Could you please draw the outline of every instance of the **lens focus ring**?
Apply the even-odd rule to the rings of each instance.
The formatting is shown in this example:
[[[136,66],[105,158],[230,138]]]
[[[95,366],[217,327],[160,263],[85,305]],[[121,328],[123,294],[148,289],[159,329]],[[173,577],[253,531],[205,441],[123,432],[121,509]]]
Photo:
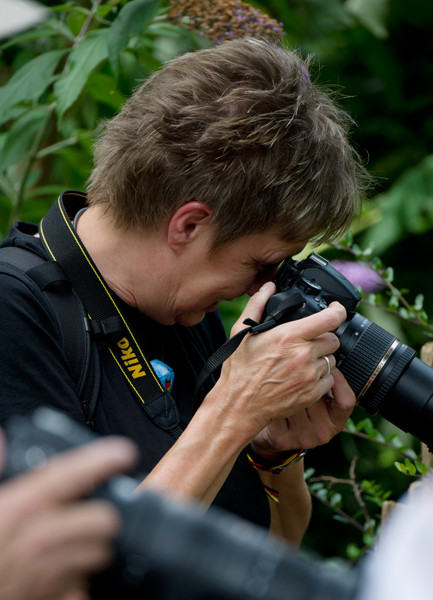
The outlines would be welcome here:
[[[360,393],[393,342],[396,338],[371,321],[369,325],[360,336],[359,339],[351,351],[341,362],[337,362],[338,367],[344,375],[355,394],[357,398]],[[344,354],[344,334],[340,339],[341,346],[338,355]]]
[[[381,405],[409,363],[415,355],[415,351],[404,344],[399,342],[395,351],[381,370],[376,379],[376,384],[371,386],[369,397],[367,393],[365,398],[359,399],[359,403],[370,413],[375,414],[379,409]]]
[[[413,357],[415,352],[397,340],[393,335],[374,323],[369,321],[367,327],[356,326],[358,322],[354,319],[340,338],[340,349],[337,356],[342,356],[337,361],[337,365],[353,390],[360,405],[373,415],[378,411],[382,402],[393,387],[401,374]],[[350,339],[351,345],[350,350],[344,358],[345,348]],[[353,338],[359,335],[359,338],[353,346]],[[365,323],[365,319],[359,322]]]

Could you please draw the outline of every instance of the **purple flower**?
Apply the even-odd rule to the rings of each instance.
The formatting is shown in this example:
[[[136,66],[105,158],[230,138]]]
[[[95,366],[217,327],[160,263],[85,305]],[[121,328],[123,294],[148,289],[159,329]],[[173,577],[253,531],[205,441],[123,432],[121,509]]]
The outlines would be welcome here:
[[[361,288],[364,293],[379,292],[386,287],[386,283],[375,270],[357,262],[342,260],[334,260],[329,263],[347,278],[353,285]]]

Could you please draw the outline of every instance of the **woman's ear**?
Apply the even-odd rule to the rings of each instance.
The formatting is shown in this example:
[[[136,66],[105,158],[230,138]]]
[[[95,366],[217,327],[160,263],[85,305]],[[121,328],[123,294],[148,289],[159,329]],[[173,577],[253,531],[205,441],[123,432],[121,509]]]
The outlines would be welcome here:
[[[208,236],[213,217],[213,212],[211,208],[202,202],[196,201],[191,201],[179,207],[171,217],[168,224],[167,239],[169,246],[173,247],[180,247],[190,243],[206,232]]]

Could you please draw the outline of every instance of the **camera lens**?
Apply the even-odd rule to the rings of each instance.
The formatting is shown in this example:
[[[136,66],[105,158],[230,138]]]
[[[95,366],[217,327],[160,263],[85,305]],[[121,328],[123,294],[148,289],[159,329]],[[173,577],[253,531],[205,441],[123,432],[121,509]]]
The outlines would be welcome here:
[[[353,313],[336,331],[340,341],[340,347],[336,355],[337,366],[343,374],[356,395],[358,404],[372,414],[378,413],[400,428],[411,433],[429,445],[433,447],[433,428],[429,425],[433,423],[433,369],[415,357],[415,351],[395,338],[392,334],[357,313]]]

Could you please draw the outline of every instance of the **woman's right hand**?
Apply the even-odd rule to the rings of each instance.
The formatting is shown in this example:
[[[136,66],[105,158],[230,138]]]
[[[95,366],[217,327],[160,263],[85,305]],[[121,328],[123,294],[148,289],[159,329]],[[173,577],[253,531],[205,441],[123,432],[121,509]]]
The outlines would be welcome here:
[[[316,403],[334,387],[334,379],[327,366],[326,355],[334,368],[335,362],[333,355],[339,347],[339,341],[334,332],[346,318],[346,312],[343,306],[335,302],[326,309],[302,319],[285,323],[265,332],[247,335],[232,356],[224,362],[220,378],[212,392],[212,402],[216,402],[236,420],[248,441],[273,421],[288,418]],[[268,282],[251,298],[232,331],[233,336],[244,327],[243,322],[247,317],[259,322],[267,301],[275,290],[274,284]]]

